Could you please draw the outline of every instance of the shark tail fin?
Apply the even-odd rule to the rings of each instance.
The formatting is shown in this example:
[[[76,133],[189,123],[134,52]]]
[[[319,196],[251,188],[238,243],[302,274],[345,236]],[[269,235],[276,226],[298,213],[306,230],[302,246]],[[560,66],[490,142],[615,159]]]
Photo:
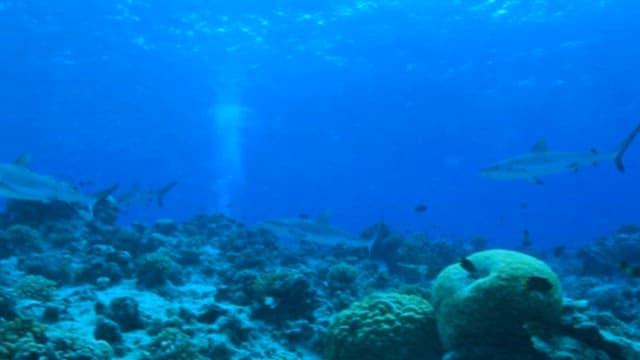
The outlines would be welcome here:
[[[157,202],[159,207],[163,207],[164,203],[164,196],[175,187],[178,183],[178,181],[173,181],[160,188],[157,192]]]
[[[615,152],[615,163],[617,168],[620,172],[624,172],[625,168],[622,159],[625,153],[635,138],[640,132],[640,123],[636,127],[618,147]]]
[[[117,190],[118,186],[119,185],[115,184],[114,185],[102,191],[97,192],[92,195],[92,200],[90,204],[90,208],[91,216],[92,214],[93,216],[96,205],[110,196]]]

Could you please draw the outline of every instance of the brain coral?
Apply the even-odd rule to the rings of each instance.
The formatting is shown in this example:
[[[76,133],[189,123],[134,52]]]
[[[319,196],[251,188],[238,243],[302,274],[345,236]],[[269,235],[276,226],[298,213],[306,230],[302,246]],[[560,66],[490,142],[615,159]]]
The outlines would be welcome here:
[[[543,262],[533,257],[513,251],[503,250],[489,250],[476,253],[458,263],[448,266],[438,276],[433,285],[432,299],[441,340],[446,350],[461,350],[473,346],[521,347],[529,342],[529,337],[523,327],[528,323],[553,324],[560,320],[562,302],[562,289],[556,274]]]
[[[433,310],[429,302],[419,296],[390,293],[386,294],[381,293],[373,295],[361,302],[356,303],[336,316],[328,330],[325,346],[324,356],[325,360],[349,360],[353,359],[368,360],[404,360],[419,359],[423,360],[440,359],[441,354]]]

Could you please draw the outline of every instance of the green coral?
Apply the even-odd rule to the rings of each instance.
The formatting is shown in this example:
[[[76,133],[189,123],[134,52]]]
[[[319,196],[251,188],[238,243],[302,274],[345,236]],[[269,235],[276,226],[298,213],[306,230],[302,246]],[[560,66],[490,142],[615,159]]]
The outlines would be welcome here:
[[[473,254],[461,262],[449,266],[440,273],[434,283],[432,291],[432,302],[434,306],[441,340],[447,350],[462,350],[474,346],[506,347],[510,346],[523,347],[529,343],[529,336],[525,329],[525,325],[536,324],[553,325],[559,321],[562,309],[562,290],[557,275],[543,262],[533,257],[513,251],[503,250],[488,250]]]
[[[56,359],[65,360],[110,360],[113,356],[113,351],[110,345],[104,341],[94,341],[85,339],[73,334],[65,332],[64,332],[52,337],[49,342],[49,348],[56,354]]]
[[[47,340],[45,333],[47,327],[31,318],[19,317],[11,321],[0,321],[0,359],[12,359],[16,358],[17,354],[31,354],[35,352],[39,354]]]
[[[46,359],[48,351],[45,345],[36,343],[30,338],[21,338],[16,345],[16,351],[14,356],[10,359],[15,360],[45,359]]]
[[[147,355],[145,358],[157,360],[199,360],[204,358],[198,351],[199,347],[192,341],[188,335],[176,328],[166,328],[156,336],[152,340],[146,347]]]
[[[40,231],[25,225],[15,224],[17,225],[11,225],[7,230],[2,233],[3,242],[9,245],[12,249],[33,250],[41,250],[41,235]]]
[[[162,286],[168,282],[179,283],[181,275],[180,267],[171,257],[167,251],[159,250],[155,252],[147,254],[141,258],[137,266],[136,272],[137,280],[137,284],[147,288],[152,288]]]
[[[301,273],[293,270],[280,270],[280,271],[264,273],[260,274],[256,277],[251,285],[250,292],[257,301],[261,302],[268,297],[274,297],[278,298],[291,297],[299,293],[305,293],[308,289],[308,282]]]
[[[52,300],[56,287],[56,283],[46,278],[39,275],[28,275],[20,279],[15,289],[17,295],[21,298],[26,299],[30,299],[47,302]]]
[[[113,357],[111,348],[105,341],[92,341],[84,339],[67,332],[63,332],[50,338],[46,336],[46,325],[40,323],[31,318],[18,317],[12,321],[0,321],[0,359],[45,359],[53,358],[61,360],[109,360]]]
[[[286,280],[290,275],[290,273],[285,271],[279,271],[277,272],[263,273],[256,277],[251,285],[250,289],[252,294],[261,301],[265,297],[270,295],[277,288],[277,284],[281,282]]]
[[[330,268],[327,274],[327,279],[329,287],[333,290],[348,290],[352,288],[357,278],[357,270],[354,266],[344,263],[340,263]]]
[[[313,312],[317,304],[316,294],[312,287],[308,277],[299,271],[286,269],[274,272],[260,274],[256,277],[248,291],[248,295],[253,299],[256,304],[252,312],[252,316],[278,326],[283,325],[286,321],[302,319],[313,320],[314,318]]]
[[[358,302],[337,315],[329,327],[325,343],[324,360],[349,360],[353,359],[370,360],[419,360],[440,359],[441,354],[433,308],[426,300],[418,296],[389,293],[381,293],[370,296],[362,302]]]

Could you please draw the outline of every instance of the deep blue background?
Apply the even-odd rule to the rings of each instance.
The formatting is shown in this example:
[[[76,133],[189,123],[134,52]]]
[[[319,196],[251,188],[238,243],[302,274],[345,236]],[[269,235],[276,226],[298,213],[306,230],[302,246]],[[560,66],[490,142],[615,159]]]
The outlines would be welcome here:
[[[528,150],[537,140],[545,137],[553,150],[612,150],[640,120],[640,41],[640,3],[631,0],[550,2],[530,1],[461,1],[440,6],[423,1],[237,1],[233,6],[221,1],[41,1],[4,1],[0,7],[0,160],[8,161],[26,150],[32,154],[35,170],[74,181],[93,180],[101,188],[115,182],[125,189],[136,181],[153,188],[177,178],[181,184],[168,196],[166,208],[143,207],[130,212],[126,220],[166,217],[186,218],[198,211],[216,209],[221,202],[219,179],[227,175],[221,169],[220,138],[210,109],[227,102],[246,108],[241,126],[243,179],[235,185],[227,212],[247,222],[330,209],[334,223],[354,231],[382,219],[403,230],[426,230],[434,236],[463,236],[484,235],[500,243],[518,242],[525,227],[537,243],[547,245],[589,241],[626,223],[639,222],[640,142],[631,148],[625,160],[629,172],[621,176],[610,163],[576,173],[549,177],[543,187],[524,182],[498,182],[477,177],[478,168]],[[413,207],[422,202],[430,207],[426,214],[414,214]]]

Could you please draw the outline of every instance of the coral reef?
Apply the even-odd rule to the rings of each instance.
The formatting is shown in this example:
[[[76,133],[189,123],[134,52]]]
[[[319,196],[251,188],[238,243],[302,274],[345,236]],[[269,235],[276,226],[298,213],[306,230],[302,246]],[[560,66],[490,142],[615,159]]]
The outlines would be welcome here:
[[[310,283],[304,275],[295,271],[286,271],[282,271],[260,274],[254,281],[249,291],[255,301],[254,304],[253,316],[277,325],[289,320],[305,319],[310,320],[314,320],[313,311],[317,302],[315,293]]]
[[[170,282],[177,285],[181,283],[181,268],[166,251],[157,251],[153,253],[147,254],[140,259],[137,265],[136,274],[137,284],[145,288],[157,288],[165,285]]]
[[[15,288],[16,293],[20,298],[37,300],[43,302],[47,302],[53,299],[56,287],[56,283],[42,276],[36,275],[28,275],[19,280]]]
[[[175,328],[169,328],[164,330],[152,339],[152,340],[146,349],[146,353],[143,359],[166,360],[193,360],[204,359],[204,357],[200,355],[198,347],[190,338],[188,335]]]
[[[17,357],[28,359],[25,355],[33,352],[42,348],[42,345],[46,343],[47,339],[45,332],[46,327],[30,318],[18,317],[11,321],[0,321],[0,358],[5,359],[13,359]]]
[[[625,262],[631,264],[636,264],[640,263],[640,229],[634,226],[628,225],[620,228],[616,233],[611,236],[604,236],[599,238],[595,241],[581,248],[578,255],[582,262],[581,271],[581,275],[605,275],[612,276],[619,272],[621,263]]]
[[[562,305],[562,292],[560,283],[555,273],[543,262],[525,254],[504,250],[489,250],[476,253],[466,258],[462,262],[451,265],[440,273],[433,284],[432,301],[436,315],[440,337],[445,348],[450,351],[483,346],[507,348],[519,348],[529,345],[529,334],[523,329],[526,324],[533,323],[554,324],[560,320]]]
[[[635,330],[617,319],[608,313],[599,313],[588,310],[586,302],[576,301],[569,299],[565,299],[561,324],[558,328],[552,329],[532,326],[526,329],[531,333],[533,344],[537,351],[545,355],[550,359],[585,360],[611,359],[630,360],[640,359],[640,338]]]
[[[6,291],[0,289],[0,319],[10,320],[14,319],[17,314],[15,308],[16,304],[16,300]]]
[[[69,255],[61,254],[35,254],[30,256],[23,256],[18,259],[18,268],[28,274],[33,275],[37,275],[45,277],[59,284],[66,284],[70,283],[73,277],[72,260]]]
[[[640,301],[635,269],[640,267],[639,228],[630,225],[579,249],[547,254],[539,249],[522,249],[539,255],[555,269],[528,255],[506,250],[489,250],[467,255],[487,245],[481,236],[465,241],[431,237],[421,233],[401,233],[382,223],[373,225],[361,234],[362,241],[372,240],[371,254],[363,247],[334,246],[315,243],[292,246],[268,230],[246,226],[227,216],[202,214],[184,222],[169,219],[119,226],[117,204],[110,200],[94,208],[99,215],[90,220],[78,215],[73,206],[11,201],[0,222],[0,358],[15,360],[48,359],[106,360],[112,358],[181,360],[190,359],[313,359],[323,355],[328,360],[354,359],[537,360],[638,360]]]
[[[357,278],[358,271],[354,266],[344,263],[340,263],[330,268],[327,274],[327,280],[329,288],[336,291],[343,291],[353,289],[355,286],[355,282]]]
[[[426,300],[418,296],[389,293],[384,294],[375,294],[343,311],[336,316],[328,329],[324,354],[325,360],[347,360],[352,359],[375,360],[383,360],[440,359],[441,353],[434,314],[432,307]]]
[[[0,257],[4,257],[13,254],[30,254],[42,251],[43,247],[41,242],[42,236],[38,230],[29,226],[20,224],[15,224],[9,226],[6,230],[0,231]]]

